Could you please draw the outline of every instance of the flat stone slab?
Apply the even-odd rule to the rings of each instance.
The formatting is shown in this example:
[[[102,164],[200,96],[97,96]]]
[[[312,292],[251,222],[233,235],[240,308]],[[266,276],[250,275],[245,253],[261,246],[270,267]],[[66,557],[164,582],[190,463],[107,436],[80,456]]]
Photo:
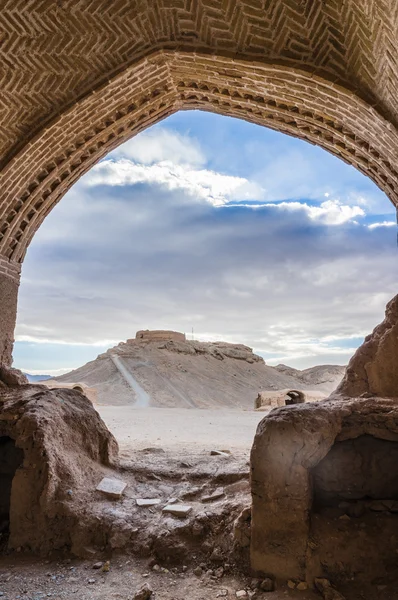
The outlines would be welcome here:
[[[184,517],[188,515],[192,509],[193,508],[189,505],[177,504],[170,504],[165,506],[162,510],[162,512],[168,513],[178,517]]]
[[[141,507],[149,507],[157,505],[162,501],[159,499],[153,498],[151,499],[136,499],[136,504]]]
[[[229,457],[230,455],[230,453],[223,451],[216,450],[212,450],[210,453],[210,455],[215,456],[220,456]]]
[[[226,495],[223,488],[217,488],[213,493],[202,497],[202,502],[206,503],[207,502],[211,502],[219,499]]]
[[[124,481],[116,479],[110,478],[103,478],[95,490],[99,491],[112,498],[116,498],[116,499],[121,497],[127,485]]]

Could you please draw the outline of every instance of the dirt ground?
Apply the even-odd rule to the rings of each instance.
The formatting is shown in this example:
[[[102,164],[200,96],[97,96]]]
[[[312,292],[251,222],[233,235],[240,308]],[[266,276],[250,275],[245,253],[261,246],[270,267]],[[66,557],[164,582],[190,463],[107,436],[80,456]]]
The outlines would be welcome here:
[[[85,561],[70,559],[38,560],[34,558],[14,556],[3,559],[0,566],[0,597],[6,600],[71,600],[131,600],[137,588],[147,583],[153,591],[152,598],[158,600],[215,600],[219,598],[236,599],[236,592],[245,589],[251,595],[250,579],[237,578],[231,573],[218,578],[213,574],[194,575],[192,568],[164,569],[147,565],[149,561],[140,561],[130,556],[122,556],[111,559],[109,572],[105,573],[100,569],[94,569],[95,560]],[[292,591],[286,588],[281,588],[273,592],[263,593],[255,597],[261,600],[284,600],[290,598],[305,600],[319,600],[319,596],[309,591],[303,592]]]
[[[52,558],[44,560],[32,557],[15,554],[8,557],[2,557],[0,564],[0,597],[5,600],[95,600],[132,600],[137,589],[146,583],[151,587],[153,600],[216,600],[221,597],[230,600],[237,600],[236,591],[245,590],[247,594],[246,599],[265,600],[320,600],[321,596],[316,592],[309,590],[304,591],[292,590],[285,585],[278,585],[274,592],[259,592],[253,595],[252,579],[240,577],[232,573],[227,573],[219,578],[208,571],[199,576],[194,574],[195,557],[188,557],[194,564],[188,567],[183,566],[173,569],[166,569],[135,557],[126,555],[111,558],[108,572],[93,568],[99,559],[94,557],[90,560],[79,560],[72,558]],[[375,586],[370,589],[355,589],[350,585],[340,589],[346,600],[398,600],[398,592],[394,586]]]
[[[125,531],[118,526],[111,540],[111,547],[89,548],[86,559],[78,559],[65,554],[53,554],[44,559],[18,552],[6,553],[0,558],[0,599],[9,600],[113,600],[133,600],[135,591],[146,583],[151,587],[153,600],[215,600],[219,598],[236,599],[238,591],[245,590],[244,598],[256,600],[319,600],[320,594],[310,590],[301,591],[289,589],[285,582],[277,584],[276,590],[269,592],[254,591],[252,579],[244,574],[244,563],[229,561],[227,547],[222,547],[223,540],[228,542],[232,524],[241,510],[250,504],[249,473],[249,454],[257,425],[264,416],[265,412],[227,410],[147,409],[108,406],[97,409],[119,443],[121,460],[119,475],[128,485],[123,498],[116,502],[98,498],[89,506],[98,516],[98,528],[104,527],[103,515],[108,514],[128,524],[128,533],[133,542],[128,549],[118,551],[119,538]],[[376,585],[360,590],[354,581],[346,581],[339,589],[346,600],[398,600],[396,585]],[[189,517],[183,520],[162,514],[162,508],[172,496],[193,507]],[[136,498],[160,498],[160,505],[142,509],[136,505]],[[223,496],[209,503],[202,498],[219,490],[221,485]],[[207,531],[203,544],[192,544],[199,529]],[[223,548],[220,561],[212,559],[212,549]],[[227,451],[223,456],[211,455],[212,450]],[[109,559],[109,570],[101,568]],[[101,563],[99,568],[94,568],[95,563]]]

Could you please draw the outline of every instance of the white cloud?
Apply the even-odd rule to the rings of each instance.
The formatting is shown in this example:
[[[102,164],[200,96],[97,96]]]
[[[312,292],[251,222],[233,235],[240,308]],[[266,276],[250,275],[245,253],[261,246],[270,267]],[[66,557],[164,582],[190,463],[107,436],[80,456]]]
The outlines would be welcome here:
[[[51,336],[49,337],[44,337],[40,336],[19,334],[14,335],[17,342],[25,342],[39,344],[52,344],[70,346],[81,346],[96,347],[113,346],[121,340],[109,339],[101,339],[90,342],[79,341],[78,339],[66,340]],[[23,325],[18,324],[17,331],[23,330]],[[34,325],[29,329],[34,330]],[[56,331],[53,332],[56,336]],[[49,328],[46,329],[50,332]]]
[[[382,227],[392,227],[397,226],[397,223],[394,221],[384,221],[382,222],[376,222],[369,225],[368,226],[369,229],[376,229]]]
[[[206,158],[201,149],[199,142],[190,136],[181,134],[175,131],[158,127],[159,128],[147,130],[138,135],[118,148],[112,155],[116,158],[126,158],[141,164],[148,165],[165,161],[171,161],[175,164],[189,165],[198,167],[206,164]]]
[[[164,161],[150,165],[137,164],[127,159],[121,159],[116,161],[112,160],[102,161],[93,168],[86,177],[84,181],[87,186],[105,185],[114,186],[122,186],[140,184],[153,184],[161,186],[171,191],[181,190],[198,199],[205,200],[215,206],[221,206],[233,199],[242,198],[255,200],[261,197],[262,191],[256,184],[241,177],[226,175],[205,169],[196,169],[186,165],[182,165],[169,161]]]
[[[312,220],[316,220],[327,225],[337,225],[342,224],[358,216],[365,216],[363,209],[358,206],[353,206],[345,205],[335,200],[328,200],[317,206],[311,206],[305,205],[305,209]]]
[[[301,202],[295,201],[274,203],[270,202],[258,204],[244,204],[245,200],[257,201],[263,198],[264,190],[257,184],[242,177],[226,175],[205,169],[196,169],[186,165],[175,164],[170,161],[164,161],[156,164],[148,165],[137,164],[127,159],[103,161],[95,166],[86,177],[84,181],[86,186],[106,185],[111,186],[124,186],[140,184],[153,185],[159,185],[170,191],[180,190],[199,200],[204,200],[217,207],[226,206],[241,206],[257,209],[265,207],[274,207],[280,210],[297,211],[304,211],[308,216],[312,220],[329,225],[339,225],[351,220],[356,217],[366,215],[361,207],[344,204],[337,200],[329,199],[316,206]],[[240,202],[233,205],[234,200]]]
[[[310,205],[305,202],[292,201],[275,203],[269,202],[265,203],[249,204],[242,203],[236,204],[228,204],[229,207],[243,206],[255,210],[267,207],[275,208],[281,210],[292,212],[304,212],[311,220],[328,225],[340,225],[346,222],[351,221],[357,223],[353,219],[358,216],[366,216],[364,211],[361,207],[343,204],[337,200],[328,200],[323,202],[318,206]]]

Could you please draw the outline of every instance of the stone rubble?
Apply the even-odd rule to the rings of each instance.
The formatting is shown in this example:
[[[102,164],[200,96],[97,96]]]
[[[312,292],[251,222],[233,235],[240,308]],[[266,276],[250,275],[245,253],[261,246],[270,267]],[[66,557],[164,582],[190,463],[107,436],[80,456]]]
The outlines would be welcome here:
[[[137,590],[136,591],[133,596],[133,600],[149,600],[150,597],[151,599],[152,594],[152,590],[148,583],[146,583]]]
[[[161,500],[159,499],[153,498],[151,499],[136,499],[136,502],[137,506],[142,507],[151,507],[160,504]]]
[[[335,590],[328,579],[320,578],[316,578],[314,582],[316,588],[323,596],[324,600],[346,600],[337,590]]]
[[[225,496],[224,488],[217,488],[213,493],[202,497],[202,502],[205,503],[214,501],[219,499]]]
[[[185,517],[191,512],[192,508],[192,506],[188,505],[177,504],[174,504],[170,505],[166,505],[162,510],[162,512],[167,513],[169,513],[174,516],[181,517]]]
[[[121,498],[122,495],[127,486],[125,482],[117,479],[104,477],[101,481],[96,488],[96,491],[99,491],[111,498],[117,499]]]

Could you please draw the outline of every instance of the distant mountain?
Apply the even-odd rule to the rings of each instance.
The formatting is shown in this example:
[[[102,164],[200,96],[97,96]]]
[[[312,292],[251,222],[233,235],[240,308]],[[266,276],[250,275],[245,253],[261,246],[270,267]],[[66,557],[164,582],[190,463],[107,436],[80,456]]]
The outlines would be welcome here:
[[[332,365],[322,365],[316,366],[302,370],[298,370],[283,364],[280,364],[275,367],[279,372],[297,379],[308,387],[316,388],[329,393],[335,389],[343,377],[346,369],[346,366]]]
[[[26,373],[24,373],[27,378],[29,382],[34,383],[36,382],[48,380],[52,378],[50,375],[33,375]]]
[[[83,383],[97,390],[97,403],[107,405],[117,405],[134,404],[138,407],[152,406],[198,408],[215,408],[230,407],[252,409],[258,393],[262,391],[291,389],[312,390],[319,392],[326,397],[337,387],[345,371],[345,367],[321,366],[301,371],[280,365],[276,368],[269,366],[247,346],[222,342],[202,342],[186,340],[184,335],[176,332],[137,332],[137,337],[121,343],[80,368],[55,378],[50,383]]]

